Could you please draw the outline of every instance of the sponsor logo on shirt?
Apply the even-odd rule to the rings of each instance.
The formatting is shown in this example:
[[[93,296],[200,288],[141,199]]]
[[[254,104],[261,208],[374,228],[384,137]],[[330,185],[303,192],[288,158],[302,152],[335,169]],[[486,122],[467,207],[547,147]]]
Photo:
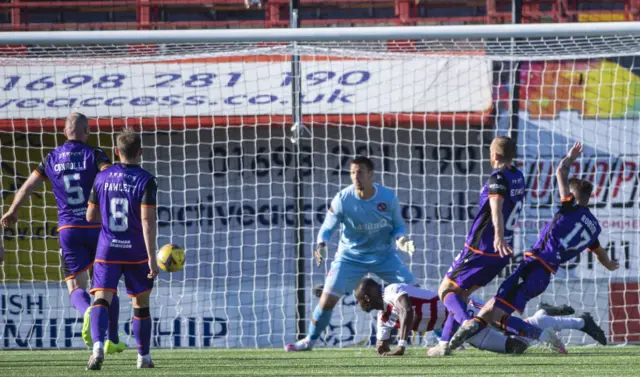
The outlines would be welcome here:
[[[389,222],[385,219],[382,219],[382,220],[376,223],[371,223],[355,224],[355,229],[358,230],[362,230],[371,232],[372,231],[377,231],[385,228],[389,226]]]

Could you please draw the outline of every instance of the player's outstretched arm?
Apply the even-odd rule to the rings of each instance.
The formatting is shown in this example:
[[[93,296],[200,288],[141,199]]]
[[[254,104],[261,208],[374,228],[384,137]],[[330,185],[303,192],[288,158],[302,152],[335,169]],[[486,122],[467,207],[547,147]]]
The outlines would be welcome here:
[[[18,211],[33,192],[41,186],[44,180],[35,170],[21,187],[15,195],[14,199],[8,211],[2,216],[1,223],[4,227],[12,225],[16,223],[18,219]]]
[[[406,341],[413,326],[414,316],[414,311],[410,300],[407,295],[401,295],[396,301],[395,306],[398,311],[399,320],[400,324],[398,345],[395,350],[384,354],[384,356],[400,356],[404,354],[405,350]]]
[[[556,176],[558,184],[560,197],[563,199],[570,195],[570,191],[568,182],[568,178],[571,166],[576,159],[580,156],[583,150],[582,144],[580,142],[576,142],[565,157],[561,160],[556,170]]]
[[[504,200],[502,196],[498,195],[493,195],[489,198],[492,217],[492,221],[494,226],[494,249],[501,257],[505,257],[513,253],[512,247],[508,244],[504,238],[504,223],[503,208]]]
[[[3,240],[0,239],[0,265],[2,265],[4,261],[4,251]],[[2,236],[3,237],[1,233],[0,232],[0,236]]]
[[[330,241],[333,234],[342,220],[342,206],[339,194],[333,199],[318,234],[317,244],[318,246],[314,252],[314,256],[316,261],[316,266],[320,266],[327,253],[326,243]]]
[[[616,271],[619,267],[619,263],[615,260],[611,260],[605,248],[598,247],[594,249],[590,249],[596,256],[600,264],[601,264],[610,271]]]

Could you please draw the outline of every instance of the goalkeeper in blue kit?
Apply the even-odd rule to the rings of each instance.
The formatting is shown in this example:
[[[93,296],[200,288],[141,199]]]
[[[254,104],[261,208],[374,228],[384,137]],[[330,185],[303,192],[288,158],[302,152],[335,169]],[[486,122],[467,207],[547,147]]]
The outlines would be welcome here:
[[[353,290],[362,277],[369,273],[374,273],[388,283],[401,283],[414,284],[414,278],[409,269],[400,259],[397,250],[413,255],[415,249],[413,241],[408,239],[398,199],[393,191],[381,185],[373,183],[374,169],[373,163],[369,158],[360,156],[352,160],[350,167],[350,175],[352,184],[339,192],[332,201],[326,217],[320,230],[314,255],[319,267],[327,252],[326,244],[341,223],[343,227],[339,247],[326,279],[319,303],[314,310],[308,331],[308,336],[294,344],[287,344],[284,349],[289,352],[302,351],[310,351],[330,321],[333,309],[342,295]]]

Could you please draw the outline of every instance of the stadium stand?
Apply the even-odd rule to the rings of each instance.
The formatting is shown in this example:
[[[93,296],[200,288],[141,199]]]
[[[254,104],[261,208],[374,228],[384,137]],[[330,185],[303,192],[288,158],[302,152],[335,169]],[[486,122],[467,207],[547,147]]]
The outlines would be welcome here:
[[[52,1],[32,0],[1,0],[0,5],[0,31],[148,29],[289,27],[289,0],[268,0],[262,8],[246,9],[244,0],[75,0]],[[457,0],[301,0],[303,27],[373,25],[481,24],[511,23],[511,0],[462,1]],[[552,22],[572,22],[637,20],[640,12],[640,0],[583,1],[577,0],[523,0],[523,23]]]

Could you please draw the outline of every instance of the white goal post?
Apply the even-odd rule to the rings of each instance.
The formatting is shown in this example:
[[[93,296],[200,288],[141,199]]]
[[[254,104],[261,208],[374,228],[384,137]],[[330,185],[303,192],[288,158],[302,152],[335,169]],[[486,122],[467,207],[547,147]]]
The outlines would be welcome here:
[[[297,313],[307,322],[316,301],[311,288],[323,282],[336,249],[336,234],[326,263],[316,269],[311,251],[330,199],[349,182],[348,161],[357,153],[374,157],[377,181],[396,190],[409,231],[418,251],[408,262],[420,285],[434,290],[462,245],[477,206],[479,191],[489,174],[488,145],[494,136],[508,134],[518,139],[518,163],[528,182],[525,209],[516,231],[514,266],[535,240],[542,225],[551,218],[559,202],[552,170],[576,139],[585,143],[584,157],[574,164],[572,172],[594,182],[593,209],[604,230],[600,241],[622,265],[619,271],[608,273],[586,252],[559,271],[541,300],[591,312],[613,343],[640,342],[640,203],[638,186],[640,182],[640,59],[640,22],[613,23],[234,30],[23,32],[0,33],[0,154],[3,210],[7,210],[17,189],[51,149],[63,142],[62,124],[69,111],[79,111],[91,118],[92,142],[113,156],[114,135],[126,125],[143,132],[143,166],[159,178],[158,244],[173,243],[185,247],[188,262],[183,272],[161,274],[152,295],[153,347],[279,347],[299,336]],[[70,306],[59,266],[55,201],[45,186],[21,211],[19,225],[4,230],[5,264],[0,266],[0,348],[82,348],[81,320]],[[374,339],[373,318],[361,312],[350,295],[343,298],[323,339],[327,346],[368,345]],[[122,299],[121,332],[130,334],[131,306]],[[302,124],[292,127],[293,93],[300,97]],[[594,341],[575,331],[562,334],[571,344],[590,344]],[[494,294],[503,275],[479,293],[486,298]],[[300,75],[291,72],[291,55],[300,56]],[[519,122],[511,123],[511,110],[519,110]],[[513,101],[513,88],[519,90],[520,102]],[[534,300],[527,311],[532,314],[539,300]],[[307,250],[303,260],[297,259],[299,250]],[[292,93],[296,79],[301,91]],[[297,229],[303,240],[295,244]],[[134,347],[134,337],[124,337]]]

